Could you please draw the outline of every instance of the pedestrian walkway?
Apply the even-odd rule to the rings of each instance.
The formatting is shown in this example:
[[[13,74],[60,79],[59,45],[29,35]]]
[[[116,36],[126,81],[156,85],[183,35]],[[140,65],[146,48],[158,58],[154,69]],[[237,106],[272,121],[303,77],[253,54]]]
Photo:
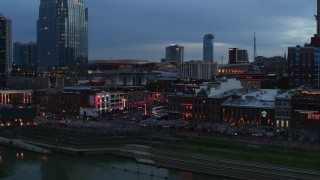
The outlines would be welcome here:
[[[51,154],[52,152],[52,151],[36,146],[26,143],[19,139],[10,139],[2,137],[0,137],[0,143],[2,143],[9,146],[18,148],[26,150],[43,154]]]

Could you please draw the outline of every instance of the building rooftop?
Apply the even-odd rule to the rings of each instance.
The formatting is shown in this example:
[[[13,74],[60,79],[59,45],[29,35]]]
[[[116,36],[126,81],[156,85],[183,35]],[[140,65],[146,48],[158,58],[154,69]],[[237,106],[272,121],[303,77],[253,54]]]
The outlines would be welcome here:
[[[275,98],[278,94],[278,91],[275,89],[262,89],[260,90],[259,90],[247,93],[243,95],[239,98],[235,99],[230,99],[221,104],[223,105],[221,106],[228,106],[243,107],[247,107],[266,108],[274,108],[275,102]]]

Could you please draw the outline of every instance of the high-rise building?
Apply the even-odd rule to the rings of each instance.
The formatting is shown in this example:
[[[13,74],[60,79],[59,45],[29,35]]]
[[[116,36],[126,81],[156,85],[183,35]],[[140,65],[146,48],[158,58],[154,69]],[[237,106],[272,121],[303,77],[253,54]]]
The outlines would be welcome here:
[[[15,42],[13,48],[13,59],[16,66],[21,70],[32,72],[35,72],[36,70],[37,56],[37,45],[35,42],[23,43],[19,42]]]
[[[211,34],[206,34],[203,38],[203,61],[208,62],[213,62],[214,58],[214,48],[213,50],[214,46],[213,42],[214,36]]]
[[[183,63],[184,61],[184,47],[180,45],[174,44],[169,45],[171,46],[166,47],[166,62],[173,61],[179,63]]]
[[[233,48],[229,48],[229,63],[227,64],[242,64],[250,62],[248,60],[248,53],[246,49]]]
[[[38,74],[47,73],[56,73],[72,77],[82,77],[87,75],[88,59],[88,12],[84,5],[84,0],[41,0],[39,10],[39,18],[37,22],[37,29],[38,61],[37,68]]]
[[[292,87],[305,86],[307,87],[320,88],[320,53],[320,47],[304,46],[306,47],[295,46],[297,47],[288,47],[288,65],[289,85]]]
[[[0,12],[0,86],[5,86],[6,79],[11,76],[12,66],[12,24],[11,20],[7,18],[2,14]]]
[[[320,17],[320,0],[317,0],[317,13],[316,17],[317,25],[317,33],[311,39],[311,43],[304,46],[288,47],[288,67],[289,85],[293,87],[301,86],[305,86],[315,88],[320,88]]]

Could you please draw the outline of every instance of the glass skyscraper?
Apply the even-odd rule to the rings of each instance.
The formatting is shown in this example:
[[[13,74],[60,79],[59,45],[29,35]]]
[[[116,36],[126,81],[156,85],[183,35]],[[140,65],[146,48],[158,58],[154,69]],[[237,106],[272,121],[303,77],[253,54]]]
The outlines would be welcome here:
[[[12,21],[4,16],[4,15],[0,13],[0,86],[5,86],[6,79],[11,76],[12,68]]]
[[[85,8],[83,0],[41,0],[39,10],[39,18],[37,22],[37,29],[38,61],[37,68],[38,74],[59,74],[71,77],[83,77],[87,75],[88,59],[88,13],[87,8]]]
[[[214,59],[213,48],[213,42],[214,36],[211,34],[206,34],[203,38],[203,61],[207,62],[211,62],[212,63]]]

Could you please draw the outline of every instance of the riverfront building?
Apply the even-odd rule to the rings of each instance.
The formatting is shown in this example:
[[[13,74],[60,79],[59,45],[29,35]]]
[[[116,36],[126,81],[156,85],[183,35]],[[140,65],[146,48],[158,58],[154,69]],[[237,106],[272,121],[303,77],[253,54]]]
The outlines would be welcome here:
[[[228,79],[228,80],[217,82],[208,82],[203,84],[197,89],[195,93],[191,94],[179,93],[172,94],[168,96],[168,102],[169,106],[168,115],[169,119],[173,120],[182,119],[188,120],[192,125],[196,126],[203,123],[222,123],[221,112],[221,103],[228,99],[228,98],[234,93],[230,91],[233,89],[240,89],[241,87],[240,82],[233,79]]]
[[[222,103],[221,108],[222,106],[222,113],[223,121],[228,122],[234,127],[235,131],[246,132],[253,126],[260,127],[263,133],[269,133],[273,134],[274,130],[273,131],[274,121],[274,108],[275,98],[277,95],[277,90],[269,89],[263,89],[254,91],[244,94],[240,96],[234,96],[226,101]]]
[[[39,10],[39,18],[37,22],[38,64],[38,74],[59,74],[64,76],[81,78],[87,76],[88,56],[88,11],[84,4],[84,0],[61,0],[55,1],[41,0]]]
[[[316,90],[299,90],[295,91],[291,97],[291,103],[292,101],[291,110],[291,120],[290,125],[292,129],[292,135],[295,136],[305,136],[314,134],[317,137],[320,132],[320,90],[318,89]]]
[[[276,96],[275,100],[275,121],[274,125],[275,131],[275,135],[286,136],[287,136],[291,135],[290,131],[291,115],[291,95],[292,95],[294,91],[293,90],[291,91],[285,92],[280,94]]]

